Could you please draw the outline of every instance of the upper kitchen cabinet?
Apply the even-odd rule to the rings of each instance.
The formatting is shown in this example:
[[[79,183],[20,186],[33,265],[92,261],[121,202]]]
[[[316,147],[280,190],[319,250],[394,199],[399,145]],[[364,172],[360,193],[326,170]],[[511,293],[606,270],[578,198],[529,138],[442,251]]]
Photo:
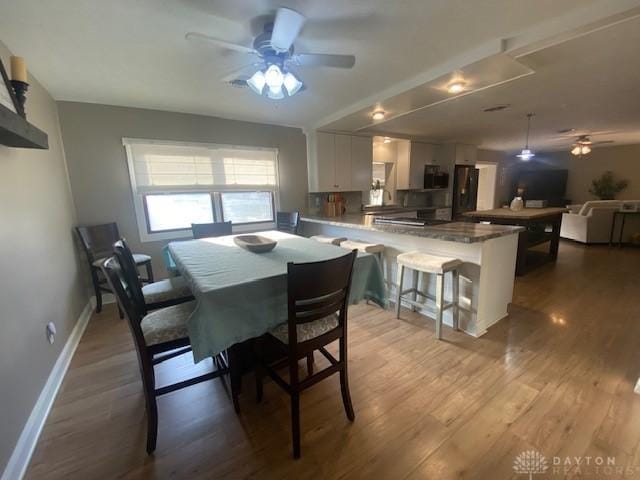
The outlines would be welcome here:
[[[372,173],[372,142],[371,138],[321,132],[308,133],[308,158],[309,174],[308,179],[310,192],[337,192],[366,190],[370,188]]]
[[[433,164],[435,159],[435,149],[434,145],[426,143],[410,141],[400,141],[397,146],[397,189],[401,190],[416,189],[422,189],[424,186],[424,179],[425,165]]]
[[[351,184],[352,190],[358,191],[365,191],[370,189],[372,180],[372,168],[373,150],[372,139],[368,137],[351,136]]]
[[[437,163],[444,166],[457,165],[475,165],[477,158],[477,147],[473,145],[459,144],[444,144],[439,149],[439,153],[437,157]]]

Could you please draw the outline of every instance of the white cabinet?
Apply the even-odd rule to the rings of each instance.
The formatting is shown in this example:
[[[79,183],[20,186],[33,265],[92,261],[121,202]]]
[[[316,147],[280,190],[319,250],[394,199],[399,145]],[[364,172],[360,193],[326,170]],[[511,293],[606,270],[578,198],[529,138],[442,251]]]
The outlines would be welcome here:
[[[321,132],[308,133],[308,179],[310,192],[337,192],[365,190],[369,190],[372,177],[372,139],[368,137],[359,137]]]
[[[372,168],[373,150],[372,139],[368,137],[363,137],[351,136],[351,189],[355,191],[365,191],[369,190],[372,182]]]
[[[351,155],[351,137],[347,135],[334,135],[335,141],[335,187],[337,191],[346,191],[351,189],[351,168],[352,164]]]
[[[398,146],[397,165],[397,189],[401,190],[416,189],[422,189],[424,186],[424,177],[425,165],[434,163],[435,149],[434,145],[420,142],[399,142]]]
[[[447,144],[440,147],[437,162],[442,165],[475,165],[477,158],[477,147],[472,145],[460,144]]]

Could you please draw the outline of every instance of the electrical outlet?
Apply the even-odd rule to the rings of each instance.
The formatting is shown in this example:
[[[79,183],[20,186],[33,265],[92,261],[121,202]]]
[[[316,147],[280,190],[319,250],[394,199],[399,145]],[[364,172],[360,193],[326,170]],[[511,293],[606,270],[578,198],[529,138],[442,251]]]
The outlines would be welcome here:
[[[51,345],[52,344],[53,344],[55,340],[56,330],[55,324],[53,322],[49,322],[46,327],[46,333],[47,339]]]

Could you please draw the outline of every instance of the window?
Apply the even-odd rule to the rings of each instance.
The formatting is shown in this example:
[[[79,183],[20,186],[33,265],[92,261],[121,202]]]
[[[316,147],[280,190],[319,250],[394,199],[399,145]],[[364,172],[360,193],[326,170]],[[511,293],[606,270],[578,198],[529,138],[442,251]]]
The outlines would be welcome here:
[[[191,223],[209,223],[214,222],[214,216],[213,207],[210,194],[206,193],[179,193],[175,194],[150,194],[144,196],[146,214],[148,231],[150,233],[191,228]]]
[[[271,192],[221,192],[222,215],[224,221],[232,221],[232,223],[249,223],[272,222],[274,219],[273,196]]]
[[[189,144],[124,138],[123,143],[126,149],[137,219],[141,240],[148,241],[191,236],[190,224],[232,220],[235,231],[273,227],[278,198],[277,150],[272,149],[210,144]]]

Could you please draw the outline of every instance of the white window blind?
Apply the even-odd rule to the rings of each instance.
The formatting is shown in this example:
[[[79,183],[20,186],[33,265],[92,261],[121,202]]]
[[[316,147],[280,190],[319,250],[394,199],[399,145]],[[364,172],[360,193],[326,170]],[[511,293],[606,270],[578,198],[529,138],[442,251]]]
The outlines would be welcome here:
[[[131,173],[138,193],[171,190],[199,190],[214,187],[259,187],[263,189],[272,190],[277,187],[277,150],[227,146],[200,146],[158,143],[147,143],[125,139],[125,144],[130,150],[130,163]]]

